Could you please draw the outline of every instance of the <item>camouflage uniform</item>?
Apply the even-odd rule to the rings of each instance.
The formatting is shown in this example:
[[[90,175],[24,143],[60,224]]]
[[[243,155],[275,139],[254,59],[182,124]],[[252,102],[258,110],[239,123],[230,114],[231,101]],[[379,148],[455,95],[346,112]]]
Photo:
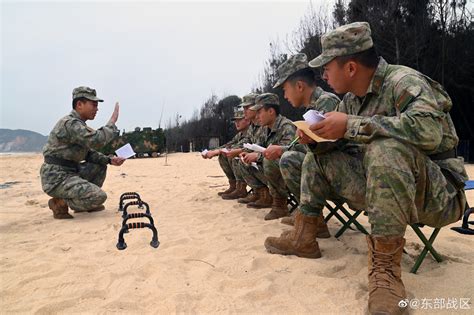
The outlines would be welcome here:
[[[259,188],[268,185],[271,196],[279,195],[286,198],[288,193],[279,169],[279,161],[273,161],[265,159],[260,153],[257,162],[258,170],[253,167],[248,167],[242,168],[244,178],[248,185],[254,188]],[[287,145],[294,139],[296,128],[288,118],[278,114],[272,128],[266,127],[262,127],[258,138],[255,143],[263,147],[267,147],[272,144]],[[253,106],[251,110],[258,110],[265,104],[275,104],[279,105],[278,96],[270,93],[266,93],[257,98],[257,105]]]
[[[286,186],[291,193],[299,200],[300,196],[301,170],[301,166],[308,150],[306,145],[296,144],[291,147],[287,146],[282,146],[283,153],[279,161],[279,171],[275,168],[266,170],[265,174],[272,174],[268,176],[271,186]],[[301,53],[289,57],[285,62],[278,67],[277,72],[278,79],[273,88],[277,88],[284,84],[287,79],[297,72],[309,67],[306,55]],[[324,113],[329,112],[334,110],[340,101],[338,97],[332,93],[326,92],[319,87],[314,87],[309,104],[305,104],[306,111],[313,109]]]
[[[289,191],[295,196],[298,201],[300,201],[301,181],[301,168],[304,160],[307,154],[314,159],[313,153],[309,150],[307,145],[298,144],[291,148],[283,147],[283,153],[280,159],[279,166],[282,177]],[[316,87],[312,95],[310,104],[306,107],[306,111],[313,109],[322,112],[329,112],[335,110],[340,101],[340,99],[333,93],[326,92],[319,87]]]
[[[242,180],[241,174],[239,169],[235,167],[236,163],[234,163],[234,159],[226,157],[224,154],[220,154],[218,158],[219,163],[224,172],[226,176],[229,180]],[[241,140],[244,138],[247,130],[244,130],[237,133],[233,138],[233,139],[224,145],[223,148],[235,149],[240,147]]]
[[[263,174],[260,174],[253,166],[243,163],[240,158],[236,158],[233,162],[236,172],[240,175],[241,179],[239,180],[244,180],[249,186],[253,188],[257,188],[266,186],[265,180]],[[242,138],[241,142],[242,148],[244,143],[257,143],[262,136],[262,133],[265,129],[257,124],[251,123],[244,137]],[[250,177],[257,177],[257,181],[251,179]],[[245,152],[250,152],[250,150],[244,149]],[[250,180],[251,184],[247,181],[246,177]],[[251,175],[247,175],[250,173]]]
[[[77,211],[83,211],[95,208],[103,204],[107,197],[106,193],[100,188],[105,180],[107,165],[110,161],[110,158],[95,150],[100,148],[115,138],[118,134],[118,129],[112,122],[97,130],[88,127],[76,111],[72,110],[70,114],[59,120],[49,135],[48,140],[43,150],[44,159],[51,157],[57,160],[66,161],[69,166],[44,162],[40,170],[42,189],[52,197],[64,199],[70,208]],[[95,90],[90,89],[95,94]]]
[[[218,158],[220,165],[224,172],[226,176],[229,180],[243,180],[242,176],[238,162],[239,158],[227,158],[224,154],[220,154]],[[241,130],[235,135],[231,141],[220,147],[221,148],[234,149],[238,149],[242,147],[245,140],[248,136],[249,126],[245,130]],[[243,119],[244,115],[243,108],[239,107],[235,109],[233,118],[231,119],[234,121],[238,119]]]
[[[341,198],[348,203],[351,208],[367,210],[372,228],[372,235],[403,236],[407,225],[420,222],[435,227],[440,227],[458,220],[464,210],[465,196],[460,186],[467,178],[462,158],[446,157],[439,154],[455,149],[458,139],[449,112],[452,106],[451,100],[441,85],[420,73],[407,67],[387,64],[381,57],[363,101],[351,93],[347,93],[337,110],[348,114],[347,130],[344,137],[349,142],[339,141],[340,147],[328,153],[315,155],[315,159],[308,155],[303,162],[303,167],[301,194],[301,210],[304,214],[312,216],[318,215],[323,208],[326,200]],[[442,172],[450,174],[457,181],[447,181]]]

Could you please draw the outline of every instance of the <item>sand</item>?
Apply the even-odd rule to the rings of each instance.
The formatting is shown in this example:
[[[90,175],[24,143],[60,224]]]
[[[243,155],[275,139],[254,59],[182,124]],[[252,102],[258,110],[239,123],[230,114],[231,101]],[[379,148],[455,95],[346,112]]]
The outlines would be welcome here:
[[[331,238],[318,241],[324,257],[316,260],[272,255],[265,252],[263,242],[267,236],[277,236],[287,227],[276,221],[266,222],[263,218],[268,209],[252,210],[233,201],[222,200],[215,193],[226,188],[226,180],[216,160],[204,160],[196,153],[169,154],[166,166],[164,158],[130,160],[120,167],[110,167],[104,188],[108,195],[105,212],[75,214],[73,220],[54,220],[47,206],[48,196],[42,192],[38,172],[43,159],[40,154],[0,156],[0,183],[17,182],[1,189],[0,222],[0,308],[0,313],[242,313],[299,313],[364,314],[367,310],[367,247],[364,236],[356,231],[348,231],[339,239]],[[422,244],[410,228],[407,233],[407,252],[402,261],[403,277],[410,299],[456,299],[459,305],[461,297],[469,299],[471,310],[457,311],[444,305],[438,313],[472,313],[474,296],[474,241],[473,237],[456,233],[448,228],[443,228],[434,246],[446,260],[438,264],[429,255],[416,275],[409,273]],[[117,236],[121,226],[121,213],[117,212],[119,196],[126,191],[136,191],[149,204],[159,232],[160,248],[150,247],[151,231],[147,229],[133,230],[125,236],[128,248],[122,251],[116,250]],[[328,227],[333,235],[341,225],[332,219]],[[469,177],[474,179],[474,165],[468,165]],[[431,313],[436,310],[414,310],[412,314]],[[474,206],[474,190],[468,193],[469,202]],[[361,222],[368,227],[365,216]]]

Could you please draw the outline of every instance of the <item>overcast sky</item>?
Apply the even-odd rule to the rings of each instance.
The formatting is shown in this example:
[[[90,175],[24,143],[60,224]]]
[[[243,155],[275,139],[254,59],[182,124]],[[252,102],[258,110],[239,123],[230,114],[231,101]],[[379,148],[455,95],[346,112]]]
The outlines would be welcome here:
[[[100,104],[96,119],[87,123],[96,128],[106,123],[110,116],[115,101],[121,102],[121,113],[117,124],[120,129],[130,130],[137,126],[157,127],[163,110],[162,127],[177,113],[188,119],[213,92],[219,97],[234,94],[241,96],[250,91],[264,67],[264,62],[269,56],[269,44],[271,40],[283,39],[297,29],[300,21],[310,5],[310,1],[269,1],[251,2],[247,1],[177,2],[119,2],[115,1],[87,2],[39,2],[1,1],[1,79],[0,128],[27,129],[47,135],[57,120],[70,111],[72,88],[82,85],[93,87],[106,102]],[[313,0],[313,5],[318,5],[318,1]]]

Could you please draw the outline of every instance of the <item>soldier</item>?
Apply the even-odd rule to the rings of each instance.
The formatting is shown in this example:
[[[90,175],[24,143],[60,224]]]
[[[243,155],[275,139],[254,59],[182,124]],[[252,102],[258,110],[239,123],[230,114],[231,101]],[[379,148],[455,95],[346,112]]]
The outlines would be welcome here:
[[[229,188],[226,190],[217,194],[224,199],[234,199],[246,196],[246,184],[243,188],[239,183],[239,188],[237,189],[236,181],[243,182],[243,179],[239,167],[233,161],[233,156],[227,154],[239,149],[242,145],[242,139],[245,137],[250,124],[249,120],[245,118],[243,107],[238,107],[235,111],[232,119],[234,122],[238,132],[233,138],[233,139],[220,148],[215,150],[208,151],[202,158],[209,159],[219,154],[219,163],[229,181]],[[236,190],[238,190],[235,197],[228,198],[228,196]]]
[[[241,154],[242,161],[248,165],[256,162],[257,168],[251,167],[243,168],[243,173],[247,183],[257,192],[258,198],[255,202],[248,203],[248,207],[261,208],[269,207],[276,208],[285,208],[284,215],[288,215],[288,211],[286,207],[288,192],[285,185],[272,185],[273,181],[268,181],[268,177],[272,175],[271,173],[266,173],[265,170],[278,168],[278,161],[266,160],[261,153],[254,152],[250,153],[245,152]],[[266,93],[259,95],[256,99],[256,104],[250,108],[257,112],[257,118],[258,122],[264,129],[256,143],[265,148],[272,144],[281,145],[287,145],[293,140],[295,133],[295,127],[290,120],[280,115],[280,108],[278,96],[272,93]],[[272,211],[265,216],[265,220],[275,219],[276,212]]]
[[[278,67],[277,72],[278,79],[273,88],[283,87],[284,92],[284,96],[290,103],[293,107],[318,110],[323,113],[333,111],[341,100],[332,93],[326,92],[316,85],[315,74],[308,64],[306,54],[300,53],[290,57]],[[276,160],[280,159],[279,166],[272,163],[264,163],[268,168],[264,171],[271,186],[286,186],[299,202],[300,198],[301,166],[307,152],[307,147],[301,144],[290,147],[288,146],[270,145],[264,153],[264,157],[269,160]],[[285,216],[287,209],[286,203],[280,203],[278,208],[275,204],[269,216],[274,219]],[[323,222],[318,237],[330,237],[329,232],[325,223]],[[294,221],[294,217],[283,217],[282,223],[293,225]],[[308,143],[308,137],[299,130],[300,143]]]
[[[388,64],[383,58],[379,58],[374,48],[369,25],[365,22],[356,22],[336,29],[321,37],[322,53],[310,62],[311,67],[324,67],[323,77],[337,93],[346,93],[336,112],[327,113],[325,120],[310,127],[320,137],[332,139],[345,139],[350,141],[347,146],[342,146],[330,152],[315,155],[315,160],[305,160],[303,164],[300,211],[296,215],[295,226],[293,230],[280,236],[267,238],[265,245],[269,252],[313,258],[322,257],[315,238],[320,214],[327,199],[341,198],[355,209],[365,209],[368,213],[372,233],[367,237],[368,249],[369,312],[380,314],[400,314],[399,301],[407,297],[401,277],[401,258],[405,242],[404,233],[408,224],[422,223],[435,227],[441,227],[458,220],[464,211],[466,202],[463,185],[467,177],[462,158],[457,158],[455,150],[458,140],[449,112],[453,102],[439,83],[408,67]],[[352,144],[366,144],[359,147]]]
[[[239,204],[240,203],[246,204],[257,201],[258,197],[255,190],[248,194],[246,189],[247,183],[243,177],[243,174],[253,170],[247,170],[250,166],[243,163],[241,159],[234,159],[237,157],[243,152],[249,152],[243,149],[243,143],[256,143],[260,137],[263,128],[257,123],[256,111],[250,109],[255,103],[258,94],[254,93],[249,93],[242,98],[242,102],[240,105],[244,110],[245,118],[251,121],[250,125],[245,136],[241,141],[241,148],[231,150],[227,155],[228,156],[233,158],[233,165],[239,169],[239,173],[242,174],[242,180],[238,180],[236,184],[237,186],[236,191],[226,197],[226,199],[238,199]]]
[[[94,119],[98,110],[98,102],[104,102],[96,96],[96,90],[82,86],[74,89],[73,94],[72,110],[70,114],[59,120],[49,135],[47,143],[43,149],[44,161],[40,171],[42,186],[45,193],[52,197],[48,203],[55,219],[70,219],[74,217],[68,213],[68,206],[76,212],[86,212],[100,211],[105,209],[103,205],[107,197],[106,193],[100,188],[105,180],[107,165],[111,164],[116,166],[123,165],[124,159],[117,157],[110,158],[95,150],[102,147],[112,140],[119,133],[115,124],[119,114],[119,106],[117,102],[114,111],[109,121],[105,126],[95,130],[86,125],[86,121]]]

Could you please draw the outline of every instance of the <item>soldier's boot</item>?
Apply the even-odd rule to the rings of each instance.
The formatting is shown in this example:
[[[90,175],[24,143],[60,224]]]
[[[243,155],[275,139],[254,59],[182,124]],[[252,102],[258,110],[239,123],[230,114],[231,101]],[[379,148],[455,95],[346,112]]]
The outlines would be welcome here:
[[[272,254],[291,255],[308,258],[320,258],[321,254],[318,243],[316,240],[316,236],[318,228],[318,222],[321,218],[318,216],[306,216],[300,211],[298,211],[295,217],[295,225],[293,230],[283,232],[280,237],[269,237],[266,239],[264,244],[267,251]]]
[[[401,279],[401,261],[403,250],[405,243],[405,239],[400,236],[394,236],[390,237],[384,236],[375,236],[367,235],[368,249],[368,260],[369,298],[368,305],[370,314],[402,314],[404,310],[398,306],[400,301],[406,299],[406,294],[404,285]]]
[[[286,217],[290,214],[288,212],[287,201],[287,197],[276,196],[274,198],[273,196],[273,201],[271,211],[265,215],[264,220],[272,220],[284,217]]]
[[[258,189],[252,189],[254,190],[250,193],[244,198],[240,198],[238,199],[238,203],[246,204],[257,201],[259,197],[256,191]]]
[[[319,238],[330,238],[331,236],[327,225],[325,221],[324,220],[323,214],[321,212],[321,220],[318,221],[318,231],[316,237]],[[295,215],[290,215],[292,216],[282,218],[280,222],[287,225],[294,226],[295,219]]]
[[[53,217],[56,219],[73,219],[73,216],[68,213],[68,206],[64,199],[56,198],[52,198],[48,201],[48,205],[50,209],[51,209],[53,213]]]
[[[273,198],[270,194],[268,187],[264,186],[266,187],[257,188],[257,192],[258,198],[255,202],[251,202],[247,204],[247,207],[252,208],[268,208],[272,207],[273,202]]]
[[[245,198],[247,195],[247,190],[246,188],[247,186],[245,181],[237,181],[236,184],[236,189],[230,193],[221,195],[222,198],[226,200],[232,200],[241,198]]]
[[[227,190],[220,192],[216,193],[219,195],[217,196],[222,196],[222,195],[231,193],[232,192],[236,189],[236,180],[229,180],[229,188],[228,186]]]

